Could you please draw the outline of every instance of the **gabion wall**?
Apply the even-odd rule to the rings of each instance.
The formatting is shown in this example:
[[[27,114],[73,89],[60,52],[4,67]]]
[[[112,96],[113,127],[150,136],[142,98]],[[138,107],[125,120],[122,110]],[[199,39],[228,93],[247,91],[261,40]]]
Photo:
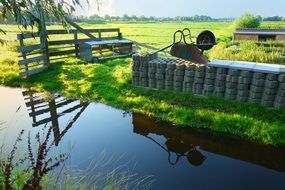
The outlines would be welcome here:
[[[164,58],[148,54],[143,56],[135,54],[133,56],[132,77],[133,85],[136,86],[158,89],[172,90],[200,95],[212,95],[242,102],[249,102],[277,108],[285,108],[285,72],[284,67],[280,66],[272,65],[267,66],[266,64],[257,65],[256,63],[246,63],[223,61],[210,62],[207,66],[203,64],[192,63],[188,61],[177,58]]]

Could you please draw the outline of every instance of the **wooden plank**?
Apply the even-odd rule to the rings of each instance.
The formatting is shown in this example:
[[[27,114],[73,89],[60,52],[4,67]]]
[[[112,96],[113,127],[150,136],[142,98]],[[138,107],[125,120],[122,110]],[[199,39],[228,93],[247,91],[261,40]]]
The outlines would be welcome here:
[[[47,66],[43,66],[45,67],[34,69],[35,70],[31,70],[23,72],[22,72],[18,75],[20,75],[20,77],[28,76],[39,73],[45,70],[46,68],[47,70]]]
[[[39,37],[39,34],[37,33],[24,33],[22,34],[17,34],[17,38],[18,40],[23,39],[34,38]]]
[[[32,62],[36,62],[43,61],[45,58],[45,56],[39,56],[31,58],[21,60],[19,61],[19,65],[23,65],[28,64]]]
[[[75,48],[74,46],[75,50],[75,55],[78,59],[79,55],[79,46],[78,39],[78,35],[77,30],[74,34],[74,40]]]
[[[99,33],[99,30],[104,33],[118,32],[121,30],[118,28],[105,28],[101,29],[84,29],[84,31],[91,33]],[[66,34],[74,34],[76,30],[72,29],[73,30],[47,30],[48,35]]]
[[[84,29],[77,24],[67,17],[64,17],[67,22],[72,26],[82,33],[89,37],[90,39],[94,40],[98,39],[96,37],[89,32],[84,30]]]
[[[75,40],[73,39],[69,40],[62,40],[50,41],[47,43],[51,46],[59,45],[63,45],[74,44],[75,42]],[[87,39],[83,38],[85,39],[79,39],[77,40],[78,44],[84,42],[86,42],[93,41],[89,39],[91,38],[85,38]],[[103,37],[105,38],[101,38],[101,40],[113,40],[118,38],[112,37]],[[100,39],[95,40],[97,41]]]
[[[50,52],[49,55],[50,57],[55,56],[57,56],[69,54],[74,54],[75,52],[75,50],[73,49],[71,50],[69,50],[57,52]]]
[[[18,49],[19,52],[25,53],[30,52],[35,50],[44,48],[44,44],[35,44],[37,45],[24,46],[20,46]]]

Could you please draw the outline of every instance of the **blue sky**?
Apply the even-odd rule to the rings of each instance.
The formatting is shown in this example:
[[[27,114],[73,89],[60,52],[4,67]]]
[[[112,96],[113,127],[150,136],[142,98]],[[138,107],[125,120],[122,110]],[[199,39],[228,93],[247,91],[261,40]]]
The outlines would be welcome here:
[[[196,14],[201,15],[208,15],[215,18],[228,17],[237,17],[246,12],[252,13],[256,15],[267,16],[285,16],[285,0],[101,0],[102,2],[101,6],[101,10],[99,14],[94,5],[89,8],[85,7],[84,10],[77,8],[76,15],[82,15],[89,16],[93,14],[105,15],[106,14],[117,16],[121,16],[125,13],[129,15],[139,15],[162,17],[188,16],[192,16]]]

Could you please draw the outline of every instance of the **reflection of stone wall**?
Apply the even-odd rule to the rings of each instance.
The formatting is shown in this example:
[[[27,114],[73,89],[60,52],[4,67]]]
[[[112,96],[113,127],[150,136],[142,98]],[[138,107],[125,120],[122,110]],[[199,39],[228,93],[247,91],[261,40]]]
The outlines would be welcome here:
[[[233,100],[237,100],[241,102],[246,102],[255,103],[277,108],[285,108],[285,67],[280,65],[268,64],[261,64],[246,62],[219,60],[211,62],[206,66],[202,64],[198,64],[177,58],[163,58],[156,55],[150,55],[148,54],[143,56],[137,55],[133,55],[133,85],[158,89],[173,90],[187,93],[189,92],[200,95],[211,95]]]

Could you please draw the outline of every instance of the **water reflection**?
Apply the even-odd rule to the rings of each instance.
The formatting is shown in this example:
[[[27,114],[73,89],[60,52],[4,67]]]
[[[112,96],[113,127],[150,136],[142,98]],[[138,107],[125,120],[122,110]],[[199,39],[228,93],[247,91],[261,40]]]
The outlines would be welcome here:
[[[184,129],[180,127],[170,126],[170,124],[162,122],[158,123],[153,119],[137,114],[133,114],[133,129],[134,133],[139,134],[149,139],[167,152],[168,160],[171,165],[176,165],[181,157],[187,157],[188,162],[192,165],[199,166],[205,163],[206,157],[200,152],[205,151],[209,152],[252,163],[278,171],[285,172],[285,160],[284,162],[285,151],[285,147],[276,147],[255,143],[234,137],[217,134],[196,130]],[[162,136],[167,140],[163,143],[160,143],[150,136],[153,134]],[[174,153],[175,158],[170,159]]]
[[[167,153],[165,157],[170,165],[175,165],[179,163],[182,158],[186,158],[189,164],[193,166],[201,166],[208,161],[204,151],[251,163],[275,170],[285,172],[285,163],[284,159],[285,151],[285,147],[276,147],[260,144],[234,137],[202,131],[195,129],[185,129],[180,127],[176,127],[164,122],[157,122],[153,119],[137,114],[132,114],[133,126],[133,132],[144,137],[155,144]],[[71,129],[89,105],[89,103],[72,99],[68,99],[58,94],[50,95],[47,96],[43,93],[36,92],[31,90],[27,90],[22,92],[25,100],[25,104],[33,121],[32,127],[36,127],[50,125],[52,126],[55,142],[58,147],[60,141],[70,128]],[[68,113],[72,116],[64,126],[60,126],[59,118],[63,117],[65,120]],[[160,138],[153,137],[153,134],[164,137],[162,143]],[[130,112],[122,112],[123,117],[129,116]]]
[[[73,125],[84,111],[88,107],[89,103],[76,100],[72,99],[68,99],[58,94],[46,94],[38,92],[31,90],[27,90],[22,92],[23,96],[24,96],[25,104],[29,112],[29,116],[31,117],[33,121],[32,126],[35,127],[41,126],[45,126],[50,123],[51,123],[55,141],[55,145],[57,146],[62,138]],[[59,124],[59,118],[67,114],[73,114],[73,116],[68,122],[66,126],[64,126],[62,130]]]

